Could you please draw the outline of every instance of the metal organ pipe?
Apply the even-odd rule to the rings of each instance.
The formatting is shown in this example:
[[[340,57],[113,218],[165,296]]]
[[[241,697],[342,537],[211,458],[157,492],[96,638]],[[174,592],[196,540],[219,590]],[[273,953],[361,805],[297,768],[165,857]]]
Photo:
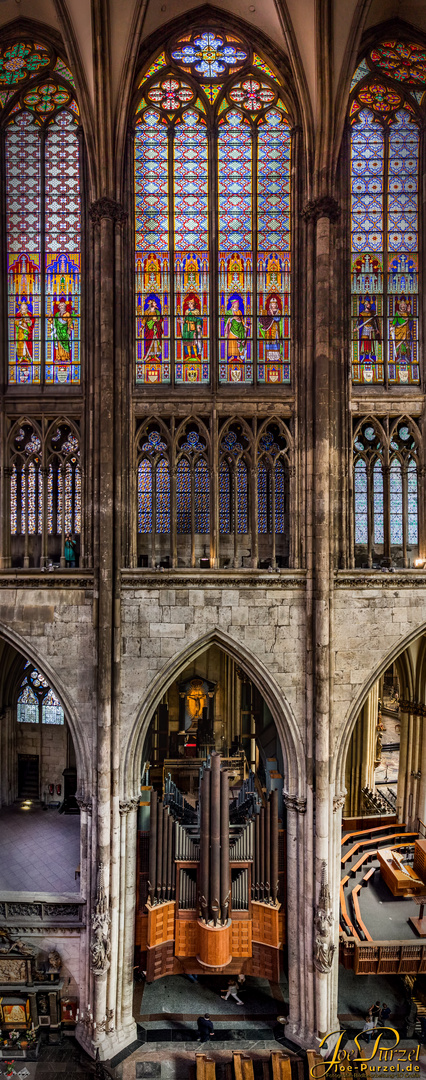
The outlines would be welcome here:
[[[264,846],[265,832],[265,810],[262,805],[260,812],[260,866],[259,870],[260,882],[260,894],[259,899],[264,900],[265,865],[265,850]]]
[[[220,896],[221,918],[222,924],[226,923],[228,918],[229,904],[230,877],[229,864],[229,785],[228,770],[223,770],[220,774]]]
[[[163,805],[163,826],[162,849],[162,861],[161,884],[161,899],[164,901],[166,897],[167,877],[168,838],[168,808]]]
[[[220,808],[221,804],[220,793],[221,774],[220,769],[220,755],[215,753],[211,757],[210,815],[210,913],[216,926],[218,920],[220,900]]]
[[[162,870],[163,835],[163,804],[159,799],[157,806],[157,859],[156,890],[157,900],[161,901]]]
[[[271,869],[271,843],[270,826],[271,816],[270,811],[271,809],[269,800],[267,800],[265,810],[265,840],[264,844],[265,852],[265,889],[264,898],[267,903],[270,899]]]
[[[151,790],[150,813],[149,859],[149,896],[151,905],[153,905],[156,888],[156,869],[157,813],[157,805],[158,797],[156,791]]]
[[[279,877],[278,876],[278,791],[274,789],[271,795],[271,813],[270,817],[271,827],[271,884],[272,900],[274,904],[277,902]]]
[[[207,922],[209,917],[208,906],[209,901],[210,859],[210,783],[211,775],[210,770],[206,769],[203,774],[200,789],[201,815],[200,869],[200,901],[203,918]]]
[[[255,823],[255,853],[254,876],[254,894],[256,900],[260,900],[260,812],[256,814]]]
[[[169,811],[168,816],[168,850],[167,873],[167,899],[170,900],[172,893],[172,881],[173,859],[173,818]]]

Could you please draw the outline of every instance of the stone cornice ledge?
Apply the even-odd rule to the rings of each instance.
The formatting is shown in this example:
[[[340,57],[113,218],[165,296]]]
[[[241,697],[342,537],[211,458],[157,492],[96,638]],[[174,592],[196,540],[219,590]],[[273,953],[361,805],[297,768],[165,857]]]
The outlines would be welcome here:
[[[335,572],[335,588],[340,589],[386,589],[393,590],[401,588],[417,589],[422,588],[426,589],[426,574],[425,570],[407,569],[400,569],[385,572],[374,570],[359,570],[339,571]]]
[[[75,570],[69,569],[50,571],[38,569],[4,568],[0,570],[0,589],[6,588],[21,589],[91,589],[94,585],[94,570]]]
[[[186,588],[190,587],[200,589],[212,587],[224,589],[235,588],[239,589],[246,588],[300,589],[304,591],[306,584],[306,570],[290,570],[286,569],[269,573],[262,570],[246,569],[214,569],[198,571],[194,568],[168,569],[156,571],[151,569],[142,568],[135,570],[121,570],[122,588],[137,589],[147,587]]]

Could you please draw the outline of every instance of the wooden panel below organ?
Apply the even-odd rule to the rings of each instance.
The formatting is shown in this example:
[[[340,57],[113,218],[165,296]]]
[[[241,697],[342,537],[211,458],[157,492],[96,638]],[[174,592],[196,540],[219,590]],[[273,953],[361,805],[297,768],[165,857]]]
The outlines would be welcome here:
[[[272,982],[279,982],[280,974],[280,952],[278,948],[275,948],[253,941],[252,946],[252,958],[250,966],[246,969],[249,974],[258,977],[262,977],[267,979]]]
[[[260,942],[278,948],[280,939],[279,934],[279,906],[275,907],[254,900],[251,905],[253,925],[252,930],[253,941]]]
[[[146,970],[148,983],[166,975],[173,974],[175,966],[174,955],[174,943],[171,941],[153,948],[147,947],[147,965]]]
[[[252,954],[252,925],[251,921],[245,920],[233,920],[231,927],[231,952],[233,958],[249,958]]]
[[[141,952],[145,951],[147,946],[148,926],[148,916],[137,913],[135,933],[135,946],[139,948]]]
[[[176,956],[185,957],[195,956],[198,950],[198,923],[195,913],[193,919],[176,919],[175,930],[176,935],[175,940],[175,952]]]
[[[174,937],[175,927],[175,902],[173,901],[159,904],[153,907],[148,906],[148,924],[147,943],[149,947],[153,947],[167,941],[172,941]]]

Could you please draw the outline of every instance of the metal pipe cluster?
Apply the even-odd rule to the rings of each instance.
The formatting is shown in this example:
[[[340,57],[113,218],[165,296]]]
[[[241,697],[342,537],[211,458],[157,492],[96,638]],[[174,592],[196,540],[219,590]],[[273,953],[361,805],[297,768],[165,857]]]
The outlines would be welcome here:
[[[200,787],[201,827],[200,850],[200,904],[202,919],[207,923],[212,923],[216,926],[227,924],[228,918],[230,891],[229,849],[229,787],[228,770],[221,770],[221,756],[213,752],[210,759],[210,767],[203,770]]]
[[[254,869],[252,891],[252,899],[262,902],[276,904],[278,893],[278,792],[273,790],[266,803],[261,809],[255,820]]]
[[[174,842],[173,818],[168,809],[158,797],[156,792],[152,789],[151,794],[150,819],[149,855],[149,879],[148,883],[149,897],[151,905],[169,900],[174,898],[175,888]]]

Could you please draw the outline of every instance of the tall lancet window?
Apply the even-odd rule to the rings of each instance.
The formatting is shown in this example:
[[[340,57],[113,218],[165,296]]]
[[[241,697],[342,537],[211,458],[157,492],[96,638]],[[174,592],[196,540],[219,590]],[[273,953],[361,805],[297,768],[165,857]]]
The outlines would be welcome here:
[[[0,46],[0,116],[5,165],[6,209],[6,247],[8,290],[8,382],[14,385],[33,384],[77,385],[80,381],[80,317],[81,237],[79,115],[72,73],[51,47],[32,41],[20,40]]]
[[[423,102],[426,85],[426,49],[415,43],[391,39],[372,49],[359,66],[353,79],[350,109],[351,143],[352,264],[351,271],[352,305],[352,381],[356,384],[410,385],[420,383],[418,315],[419,229],[418,210],[420,130],[425,118]]]
[[[135,323],[136,384],[237,384],[289,384],[291,376],[290,339],[290,216],[291,120],[279,77],[241,36],[225,31],[202,29],[176,36],[156,58],[140,81],[136,110],[134,162],[135,210]]]

